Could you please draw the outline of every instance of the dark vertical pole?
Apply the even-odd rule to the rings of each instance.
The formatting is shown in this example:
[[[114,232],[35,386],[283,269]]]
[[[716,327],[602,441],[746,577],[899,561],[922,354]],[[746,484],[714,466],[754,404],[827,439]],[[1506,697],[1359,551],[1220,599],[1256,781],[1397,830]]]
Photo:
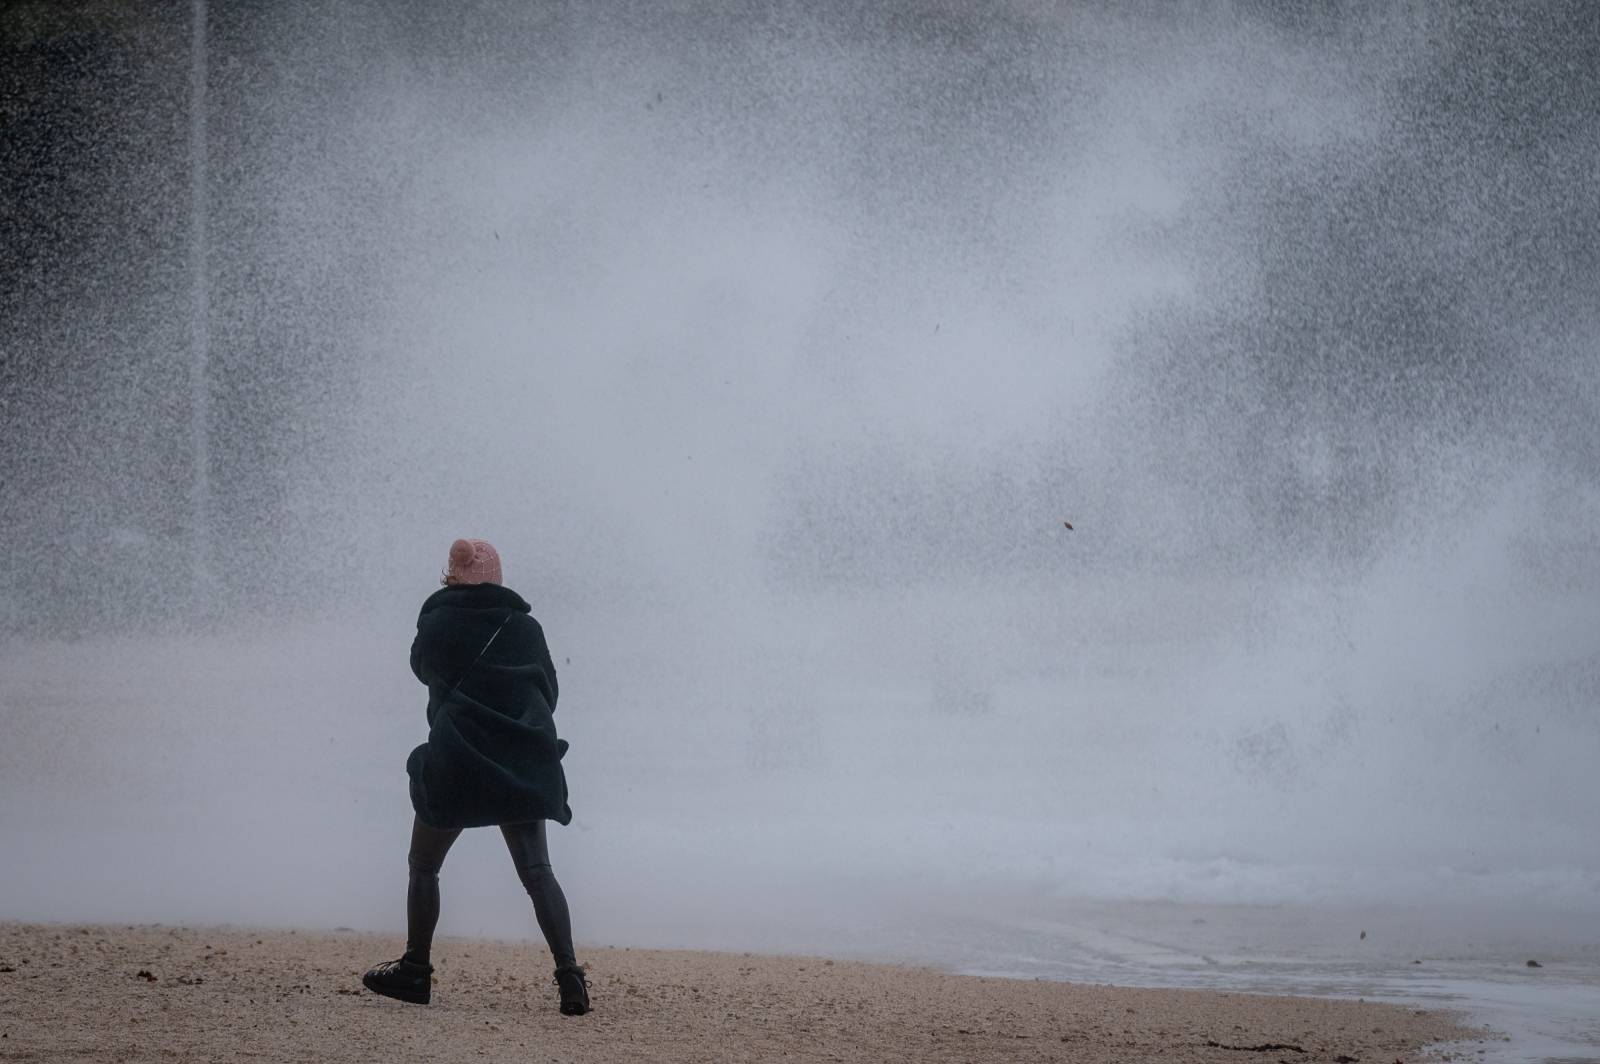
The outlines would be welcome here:
[[[207,124],[206,110],[207,60],[206,42],[207,0],[192,0],[190,139],[190,263],[191,285],[190,331],[191,449],[193,464],[191,503],[192,545],[198,584],[195,590],[203,595],[212,574],[210,453],[209,442],[210,397],[208,379],[209,345],[209,273],[207,266]]]

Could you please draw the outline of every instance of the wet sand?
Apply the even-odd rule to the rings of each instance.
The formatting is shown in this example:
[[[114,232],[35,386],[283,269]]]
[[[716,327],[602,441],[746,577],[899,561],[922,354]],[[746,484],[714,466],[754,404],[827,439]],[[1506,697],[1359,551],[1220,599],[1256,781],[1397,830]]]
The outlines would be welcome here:
[[[1494,1036],[1462,1027],[1453,1016],[1376,1003],[1187,990],[1151,990],[961,976],[923,969],[785,956],[585,948],[595,1012],[580,1018],[559,1016],[547,955],[532,945],[443,938],[436,948],[436,982],[431,1006],[405,1005],[367,993],[358,980],[365,967],[399,953],[397,938],[344,932],[0,924],[0,1061],[370,1061],[374,1060],[600,1062],[633,1061],[1155,1061],[1389,1064],[1430,1059],[1428,1044]],[[1476,1045],[1450,1047],[1457,1059],[1473,1059]]]

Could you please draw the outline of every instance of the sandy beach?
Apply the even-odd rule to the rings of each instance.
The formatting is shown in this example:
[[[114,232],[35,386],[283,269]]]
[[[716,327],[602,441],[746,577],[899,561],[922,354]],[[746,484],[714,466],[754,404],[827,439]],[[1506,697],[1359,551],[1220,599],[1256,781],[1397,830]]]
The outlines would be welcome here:
[[[559,1016],[544,951],[526,944],[443,938],[437,947],[434,1001],[427,1007],[403,1005],[363,991],[358,976],[371,963],[398,953],[396,938],[357,933],[19,924],[0,924],[0,1061],[366,1061],[389,1058],[437,1061],[1145,1061],[1388,1064],[1429,1059],[1429,1044],[1486,1037],[1447,1015],[1376,1003],[1199,991],[1134,989],[960,976],[924,969],[766,955],[584,948],[595,1011],[581,1019]]]

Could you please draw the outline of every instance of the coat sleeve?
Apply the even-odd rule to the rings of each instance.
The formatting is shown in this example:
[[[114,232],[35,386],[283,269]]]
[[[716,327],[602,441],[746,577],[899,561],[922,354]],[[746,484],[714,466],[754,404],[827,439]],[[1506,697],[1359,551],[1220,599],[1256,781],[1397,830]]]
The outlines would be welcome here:
[[[418,618],[418,630],[410,650],[410,667],[417,679],[426,685],[433,683],[433,671],[428,661],[427,650],[433,640],[427,635],[426,613]]]
[[[410,664],[411,670],[418,680],[426,684],[427,680],[422,671],[422,654],[421,650],[422,640],[420,631],[414,639],[410,652]]]
[[[548,701],[551,711],[555,711],[559,690],[556,669],[546,641],[542,626],[535,619],[533,622],[535,635],[536,655],[547,683],[548,691]]]

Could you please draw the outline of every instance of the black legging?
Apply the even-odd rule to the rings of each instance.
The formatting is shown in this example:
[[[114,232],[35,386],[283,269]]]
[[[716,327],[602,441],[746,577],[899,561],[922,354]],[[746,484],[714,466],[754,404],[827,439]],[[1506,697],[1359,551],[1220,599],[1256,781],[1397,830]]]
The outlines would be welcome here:
[[[576,964],[567,902],[550,865],[544,820],[505,825],[501,829],[521,882],[533,902],[537,921],[558,967]],[[415,818],[408,860],[410,873],[407,901],[408,931],[406,958],[419,963],[429,963],[432,939],[440,914],[439,873],[448,851],[462,831],[437,828]]]

